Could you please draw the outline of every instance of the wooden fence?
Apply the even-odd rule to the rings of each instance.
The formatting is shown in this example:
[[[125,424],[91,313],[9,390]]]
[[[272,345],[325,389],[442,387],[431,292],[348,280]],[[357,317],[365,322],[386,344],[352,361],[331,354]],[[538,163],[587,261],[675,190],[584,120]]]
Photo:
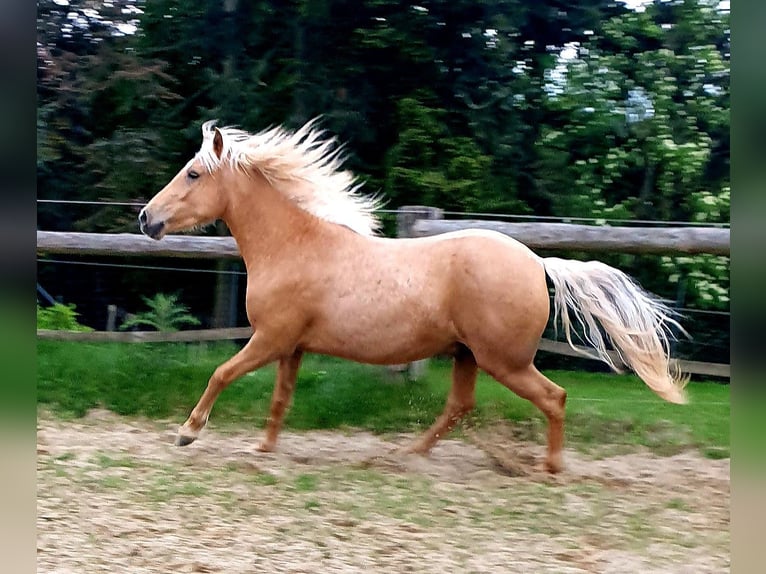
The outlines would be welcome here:
[[[179,235],[168,235],[158,242],[143,235],[123,233],[119,234],[68,232],[55,232],[37,231],[37,254],[59,254],[101,256],[143,256],[206,259],[240,259],[239,250],[233,237],[207,237]]]
[[[583,225],[563,223],[513,223],[497,221],[471,220],[422,220],[414,222],[410,235],[414,237],[437,235],[446,232],[467,229],[484,229],[497,231],[512,237],[533,249],[550,249],[651,254],[681,253],[686,254],[704,253],[730,256],[730,230],[726,228],[704,227],[618,227]]]
[[[402,237],[420,237],[469,228],[492,229],[510,236],[535,249],[646,253],[708,253],[722,255],[730,255],[730,229],[714,227],[629,227],[595,226],[560,223],[513,223],[478,220],[444,220],[442,209],[423,206],[405,206],[397,214],[397,236]],[[236,243],[232,237],[167,236],[159,242],[138,234],[115,234],[37,231],[37,254],[99,255],[104,256],[141,256],[220,259],[236,259],[240,257]],[[249,327],[238,328],[181,331],[173,333],[153,332],[71,332],[38,330],[38,337],[44,339],[59,339],[87,342],[189,342],[248,338],[253,333]],[[681,360],[677,363],[685,372],[726,378],[730,377],[730,365]],[[538,347],[541,351],[582,358],[583,354],[572,349],[567,343],[543,339]],[[428,364],[425,360],[398,367],[410,371],[411,376],[418,378]],[[580,348],[587,355],[589,349]]]
[[[99,331],[67,331],[43,329],[37,329],[37,337],[41,339],[99,343],[108,342],[123,343],[196,342],[247,339],[253,335],[252,327],[235,327],[233,328],[219,328],[195,330],[188,330],[171,332],[165,331],[129,331],[121,332]]]
[[[595,226],[560,223],[516,223],[476,220],[439,220],[439,211],[432,208],[409,208],[398,215],[397,224],[399,237],[418,237],[465,229],[491,229],[512,237],[534,249],[568,250],[633,253],[669,253],[730,255],[730,229],[709,227],[670,227],[664,228]],[[138,234],[117,234],[37,231],[37,253],[54,254],[144,256],[220,259],[236,259],[240,257],[237,245],[232,237],[207,237],[176,235],[168,235],[159,242]]]

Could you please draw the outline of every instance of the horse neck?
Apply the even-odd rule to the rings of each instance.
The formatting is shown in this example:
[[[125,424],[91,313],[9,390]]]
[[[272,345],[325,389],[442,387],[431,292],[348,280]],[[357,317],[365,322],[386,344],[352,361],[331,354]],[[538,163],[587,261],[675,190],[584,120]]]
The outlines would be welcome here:
[[[261,174],[255,173],[248,177],[232,172],[222,186],[228,194],[225,211],[222,218],[229,228],[238,245],[241,254],[248,269],[254,268],[263,262],[270,262],[282,255],[293,251],[296,243],[317,243],[305,239],[321,232],[320,220],[301,209],[282,193],[272,187]]]

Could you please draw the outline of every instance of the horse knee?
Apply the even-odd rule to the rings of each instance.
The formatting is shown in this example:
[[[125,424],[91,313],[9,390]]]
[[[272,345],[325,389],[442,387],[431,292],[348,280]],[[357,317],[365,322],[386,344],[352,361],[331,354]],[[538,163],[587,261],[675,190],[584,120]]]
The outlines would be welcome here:
[[[219,390],[225,387],[231,380],[231,375],[224,364],[217,367],[211,376],[208,383],[209,386]]]
[[[555,400],[562,410],[564,409],[566,404],[567,394],[566,390],[562,388],[557,386],[553,394]]]

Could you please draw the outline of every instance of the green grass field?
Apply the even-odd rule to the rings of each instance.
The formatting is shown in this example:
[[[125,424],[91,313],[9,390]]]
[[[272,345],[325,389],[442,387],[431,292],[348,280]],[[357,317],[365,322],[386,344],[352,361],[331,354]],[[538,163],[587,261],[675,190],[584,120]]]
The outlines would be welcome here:
[[[173,417],[182,422],[195,404],[215,367],[236,351],[234,344],[93,344],[38,341],[38,404],[63,417],[80,417],[93,407],[103,407],[122,415],[137,415],[155,419]],[[711,457],[729,457],[729,385],[698,381],[689,384],[690,405],[670,405],[656,396],[635,376],[549,370],[546,374],[568,391],[567,420],[567,439],[570,445],[585,449],[603,444],[620,445],[645,445],[660,453],[672,453],[692,446]],[[284,425],[295,430],[357,428],[379,432],[420,430],[430,425],[443,408],[449,386],[449,361],[432,361],[426,378],[412,383],[383,369],[320,356],[307,356],[301,369],[292,407]],[[210,419],[219,427],[230,425],[262,426],[267,415],[274,377],[274,367],[268,367],[235,381],[218,399]],[[477,406],[470,418],[470,424],[485,424],[504,419],[520,423],[520,427],[531,429],[529,439],[542,440],[543,417],[534,407],[482,373],[477,386]]]

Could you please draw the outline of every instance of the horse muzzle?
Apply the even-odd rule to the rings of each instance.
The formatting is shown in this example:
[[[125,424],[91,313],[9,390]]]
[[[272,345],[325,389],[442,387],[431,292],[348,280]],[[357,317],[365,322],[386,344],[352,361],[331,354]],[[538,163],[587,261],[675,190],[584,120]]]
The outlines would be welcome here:
[[[162,238],[164,234],[165,225],[165,221],[153,221],[147,212],[145,207],[141,211],[138,217],[140,231],[147,236],[153,239],[158,240]]]

